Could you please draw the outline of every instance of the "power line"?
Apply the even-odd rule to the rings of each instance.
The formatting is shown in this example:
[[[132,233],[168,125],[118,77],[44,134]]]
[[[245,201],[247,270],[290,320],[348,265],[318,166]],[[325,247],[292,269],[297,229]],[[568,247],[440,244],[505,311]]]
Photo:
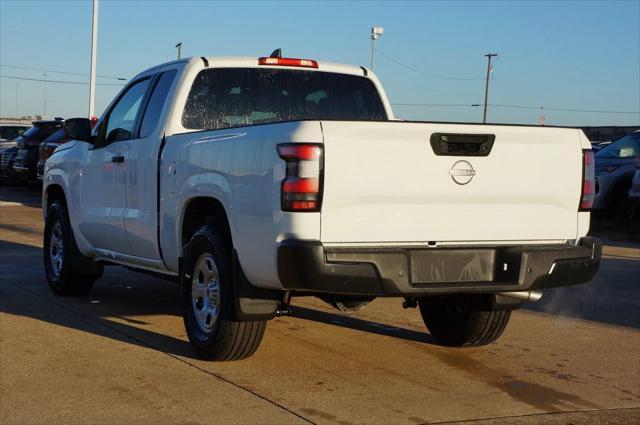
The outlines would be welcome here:
[[[456,77],[444,76],[425,72],[405,64],[393,58],[387,54],[380,50],[376,48],[375,51],[379,53],[386,58],[400,66],[417,73],[423,75],[428,76],[434,78],[448,80],[467,81],[480,80],[484,80],[484,77],[474,78],[468,78]]]
[[[528,106],[516,105],[490,104],[490,106],[509,108],[526,109],[539,109],[544,108],[544,110],[556,111],[567,112],[576,112],[599,113],[622,114],[640,114],[640,111],[623,111],[601,110],[578,109],[566,108],[540,107]]]
[[[81,82],[71,81],[43,79],[31,78],[11,76],[4,75],[0,75],[1,78],[5,78],[19,80],[34,81],[52,83],[68,84],[75,85],[88,85],[88,82]],[[109,86],[122,86],[125,84],[117,83],[97,83],[98,85]]]
[[[479,104],[429,104],[407,103],[391,103],[391,105],[396,106],[411,106],[432,107],[466,107],[479,106]]]
[[[537,110],[543,109],[551,111],[570,112],[598,113],[617,114],[640,114],[640,111],[623,111],[601,110],[582,109],[570,108],[562,108],[535,106],[514,105],[500,104],[488,104],[488,106],[496,107],[520,109]],[[429,107],[474,107],[483,106],[483,104],[438,104],[416,103],[392,103],[393,106]]]
[[[31,70],[31,71],[46,72],[61,74],[71,75],[84,76],[89,76],[89,74],[79,73],[64,71],[57,71],[45,69],[28,67],[11,65],[0,64],[1,67],[16,69]],[[109,76],[98,76],[96,77],[114,79],[121,81],[126,81],[127,79],[123,77]]]

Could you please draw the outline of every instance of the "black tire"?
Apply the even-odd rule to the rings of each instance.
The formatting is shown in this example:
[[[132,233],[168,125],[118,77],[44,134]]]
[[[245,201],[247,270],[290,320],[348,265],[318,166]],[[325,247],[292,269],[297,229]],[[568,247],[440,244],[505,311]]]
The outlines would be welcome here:
[[[425,324],[434,338],[443,345],[454,347],[466,347],[486,345],[495,341],[504,332],[510,317],[510,311],[497,311],[486,308],[481,295],[462,295],[433,296],[424,298],[419,301],[420,311]]]
[[[90,291],[95,281],[102,276],[103,268],[102,264],[96,263],[82,255],[78,249],[70,224],[66,205],[63,200],[55,200],[49,207],[45,224],[43,246],[43,256],[45,273],[50,287],[57,295],[83,295]],[[52,238],[54,231],[57,236]],[[54,242],[59,240],[59,244]]]
[[[186,331],[191,343],[200,357],[208,360],[227,361],[247,358],[255,353],[263,337],[267,321],[253,321],[243,322],[235,320],[234,310],[233,277],[231,267],[230,247],[226,244],[221,232],[213,225],[205,225],[193,234],[186,248],[181,279],[183,315]],[[192,297],[193,292],[206,286],[206,293]],[[214,272],[207,277],[200,271],[202,266]],[[216,308],[206,307],[215,304]]]

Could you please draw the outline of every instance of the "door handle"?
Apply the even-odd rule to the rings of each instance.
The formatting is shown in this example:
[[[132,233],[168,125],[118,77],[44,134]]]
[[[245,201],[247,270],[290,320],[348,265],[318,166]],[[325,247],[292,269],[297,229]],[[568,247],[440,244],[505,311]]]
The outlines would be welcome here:
[[[111,162],[116,163],[120,163],[124,162],[125,157],[121,155],[117,155],[112,157]]]

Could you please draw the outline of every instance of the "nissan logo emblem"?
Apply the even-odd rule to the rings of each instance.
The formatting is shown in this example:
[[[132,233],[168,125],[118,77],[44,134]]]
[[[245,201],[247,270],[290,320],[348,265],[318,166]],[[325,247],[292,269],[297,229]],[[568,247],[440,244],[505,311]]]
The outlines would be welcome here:
[[[465,185],[471,181],[476,174],[476,172],[473,167],[469,162],[464,160],[456,161],[451,168],[449,173],[453,181],[457,184],[461,185]]]

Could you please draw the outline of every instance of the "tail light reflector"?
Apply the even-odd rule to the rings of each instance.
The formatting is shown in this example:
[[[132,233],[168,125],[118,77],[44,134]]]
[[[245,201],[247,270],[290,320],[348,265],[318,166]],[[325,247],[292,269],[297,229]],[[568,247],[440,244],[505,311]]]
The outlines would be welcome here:
[[[583,153],[583,175],[582,192],[579,210],[586,211],[591,209],[594,202],[596,189],[595,178],[594,153],[590,150],[585,150]]]
[[[261,57],[258,61],[258,65],[283,66],[288,66],[310,68],[318,69],[318,64],[315,60],[305,59],[290,58],[270,57]]]
[[[286,163],[286,175],[281,184],[281,211],[296,212],[320,212],[322,189],[322,146],[315,144],[279,144],[277,148],[278,154]]]

